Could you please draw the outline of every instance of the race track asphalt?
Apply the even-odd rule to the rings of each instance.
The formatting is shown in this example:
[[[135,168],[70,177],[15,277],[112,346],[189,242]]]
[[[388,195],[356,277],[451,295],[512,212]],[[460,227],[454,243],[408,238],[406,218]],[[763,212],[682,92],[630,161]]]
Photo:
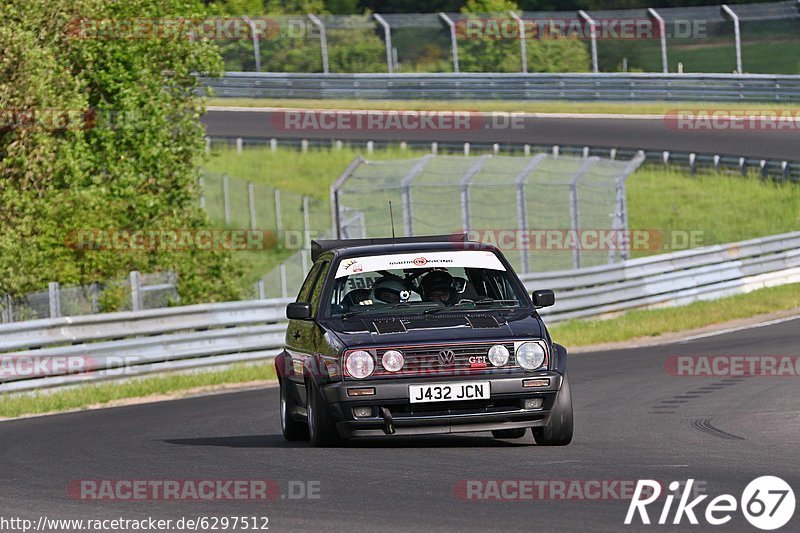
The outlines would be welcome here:
[[[562,115],[537,116],[527,115],[514,127],[506,120],[479,120],[471,122],[472,126],[465,128],[407,130],[401,131],[359,130],[354,128],[320,129],[285,127],[286,119],[282,112],[243,108],[230,109],[212,108],[201,118],[210,137],[233,137],[324,140],[460,142],[590,146],[689,152],[781,160],[800,160],[800,129],[677,129],[675,121],[656,116],[648,118],[641,117]]]
[[[359,441],[348,448],[316,449],[305,443],[286,443],[280,435],[277,388],[0,422],[0,516],[31,518],[171,518],[207,516],[267,516],[271,531],[598,531],[643,530],[744,531],[752,529],[739,512],[724,526],[653,526],[622,526],[629,502],[617,499],[585,500],[474,501],[455,497],[463,480],[634,480],[648,478],[666,482],[694,478],[711,497],[728,492],[738,498],[749,481],[762,475],[779,475],[800,495],[800,388],[797,377],[676,377],[665,370],[665,361],[672,355],[800,355],[800,323],[799,319],[670,345],[574,355],[569,362],[575,410],[576,437],[569,447],[537,447],[529,434],[522,440],[496,440],[484,433]],[[279,482],[283,498],[265,501],[78,501],[67,494],[70,480],[268,479]],[[290,482],[318,482],[319,499],[287,499]],[[797,512],[784,531],[798,531],[800,519]],[[661,505],[650,516],[657,520]]]

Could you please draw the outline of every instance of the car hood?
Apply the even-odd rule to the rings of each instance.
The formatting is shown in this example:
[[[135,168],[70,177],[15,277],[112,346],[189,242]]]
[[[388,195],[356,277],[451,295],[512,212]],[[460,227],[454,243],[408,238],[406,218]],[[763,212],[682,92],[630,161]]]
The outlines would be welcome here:
[[[443,313],[431,316],[418,315],[399,317],[355,317],[344,320],[340,319],[333,319],[326,321],[325,326],[335,334],[347,348],[361,347],[369,345],[388,345],[461,341],[474,341],[516,338],[543,338],[544,329],[540,319],[528,311],[512,313]]]

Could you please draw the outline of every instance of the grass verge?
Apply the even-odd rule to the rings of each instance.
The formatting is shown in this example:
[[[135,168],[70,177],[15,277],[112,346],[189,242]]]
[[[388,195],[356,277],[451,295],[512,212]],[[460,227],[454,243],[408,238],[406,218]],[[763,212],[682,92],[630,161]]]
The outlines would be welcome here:
[[[68,389],[51,392],[36,392],[32,394],[8,394],[0,395],[0,417],[6,418],[81,409],[93,406],[100,406],[121,400],[169,394],[200,388],[211,388],[224,385],[277,379],[272,362],[254,365],[234,365],[226,369],[185,374],[166,375],[91,385],[81,385]]]
[[[794,104],[689,101],[683,102],[660,101],[654,102],[624,102],[602,101],[592,102],[546,101],[478,100],[376,100],[342,99],[274,99],[242,98],[208,98],[205,103],[209,106],[232,107],[260,107],[322,109],[416,110],[435,111],[512,112],[539,113],[621,114],[625,115],[644,114],[661,115],[671,111],[682,110],[705,109],[760,112],[765,110],[782,111],[798,111],[800,105]]]
[[[752,292],[710,301],[702,301],[679,307],[632,311],[611,319],[574,320],[555,325],[549,329],[553,337],[557,342],[566,346],[583,346],[618,342],[701,328],[707,326],[779,311],[800,308],[800,284],[789,284],[783,286],[760,289]]]

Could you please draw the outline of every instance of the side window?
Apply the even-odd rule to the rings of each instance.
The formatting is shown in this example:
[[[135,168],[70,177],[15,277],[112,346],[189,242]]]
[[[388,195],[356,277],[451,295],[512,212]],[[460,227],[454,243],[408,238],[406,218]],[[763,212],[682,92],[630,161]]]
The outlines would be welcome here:
[[[315,315],[319,306],[320,301],[320,297],[328,271],[329,262],[325,261],[320,264],[320,267],[316,282],[312,289],[310,297],[310,301],[312,309],[312,315]]]
[[[315,282],[320,269],[327,262],[320,262],[314,264],[308,274],[300,290],[296,302],[308,302],[309,300],[310,294]]]

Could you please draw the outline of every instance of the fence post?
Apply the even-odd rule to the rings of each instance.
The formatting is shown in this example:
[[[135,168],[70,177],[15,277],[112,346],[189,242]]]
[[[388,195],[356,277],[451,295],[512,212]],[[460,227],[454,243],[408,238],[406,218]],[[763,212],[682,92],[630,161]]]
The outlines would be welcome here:
[[[282,232],[282,219],[281,202],[281,198],[280,189],[275,188],[274,191],[275,213],[276,219],[276,231],[279,239]]]
[[[316,25],[320,32],[320,39],[322,59],[323,73],[328,74],[329,70],[328,54],[326,32],[325,27],[321,20],[317,16],[313,14],[309,14],[308,16],[311,21]]]
[[[573,266],[576,270],[581,267],[580,252],[580,241],[579,237],[580,219],[577,188],[580,181],[588,171],[589,169],[598,159],[597,157],[592,157],[586,159],[570,181],[569,187],[570,197],[570,205],[571,229],[575,236],[576,245],[573,251]]]
[[[664,19],[652,8],[648,8],[648,12],[658,25],[660,34],[660,38],[662,62],[662,70],[665,74],[669,72],[667,54],[667,44],[666,27]]]
[[[599,72],[598,62],[597,41],[596,22],[583,10],[579,10],[577,14],[589,24],[590,32],[592,63],[594,74]]]
[[[303,226],[303,247],[301,251],[301,260],[303,272],[308,272],[309,268],[308,261],[309,260],[308,253],[310,249],[310,223],[309,200],[307,196],[303,195],[302,200]]]
[[[9,323],[14,322],[14,316],[13,301],[11,295],[7,294],[4,298],[6,306],[6,318],[5,322]]]
[[[279,267],[281,287],[281,294],[283,298],[288,297],[288,291],[286,275],[286,267],[285,263],[281,263]]]
[[[516,21],[518,25],[518,29],[520,36],[521,71],[523,73],[528,73],[527,62],[526,37],[524,22],[523,21],[516,12],[512,10],[513,11],[509,11],[510,16]]]
[[[463,176],[460,183],[461,192],[462,227],[464,232],[469,232],[471,228],[471,218],[470,205],[469,188],[472,181],[475,176],[480,170],[490,155],[482,155],[477,160]]]
[[[198,180],[198,184],[200,189],[200,200],[199,198],[201,208],[206,208],[206,199],[204,193],[204,187],[205,189],[204,181],[204,177],[200,176]]]
[[[737,71],[738,75],[743,73],[741,47],[741,40],[740,21],[738,16],[727,4],[722,4],[721,7],[722,11],[730,17],[734,25],[735,49],[736,57]]]
[[[60,286],[58,282],[51,282],[48,284],[49,302],[49,309],[50,313],[48,317],[53,318],[61,317],[61,303]]]
[[[383,28],[384,32],[386,49],[387,71],[389,74],[393,73],[392,45],[391,36],[391,28],[387,21],[380,15],[374,12],[373,16]]]
[[[402,200],[402,214],[404,230],[406,236],[413,236],[413,205],[411,199],[411,186],[414,180],[424,169],[433,156],[430,153],[421,158],[403,178],[401,182]]]
[[[546,154],[540,153],[533,157],[516,177],[517,195],[517,204],[518,226],[521,233],[526,231],[528,227],[525,185],[528,177],[546,157]],[[520,247],[521,263],[522,272],[526,273],[530,272],[528,241],[524,238],[519,241],[521,245]]]
[[[250,226],[250,230],[255,230],[257,226],[256,223],[255,195],[254,190],[254,185],[252,182],[248,182],[248,194],[249,204]]]
[[[266,299],[265,283],[263,279],[259,279],[257,282],[257,289],[258,299],[262,299],[260,300]]]
[[[137,271],[131,271],[130,273],[131,307],[132,311],[137,311],[141,310],[142,306],[141,291],[141,274]]]
[[[239,137],[238,137],[235,142],[236,148],[236,152],[237,154],[241,154],[243,150],[243,138]]]
[[[229,189],[228,176],[224,173],[222,177],[223,193],[224,212],[225,218],[225,224],[230,226],[230,206]]]
[[[455,73],[460,73],[459,66],[458,54],[457,41],[457,36],[455,27],[455,23],[444,13],[440,11],[439,15],[449,27],[451,43],[451,50],[453,62],[453,68]]]
[[[261,72],[260,47],[258,32],[256,28],[255,23],[246,15],[242,17],[249,26],[250,26],[252,37],[254,51],[255,69],[256,72]]]
[[[271,138],[270,141],[270,149],[272,152],[276,152],[277,150],[278,143],[276,138]]]

